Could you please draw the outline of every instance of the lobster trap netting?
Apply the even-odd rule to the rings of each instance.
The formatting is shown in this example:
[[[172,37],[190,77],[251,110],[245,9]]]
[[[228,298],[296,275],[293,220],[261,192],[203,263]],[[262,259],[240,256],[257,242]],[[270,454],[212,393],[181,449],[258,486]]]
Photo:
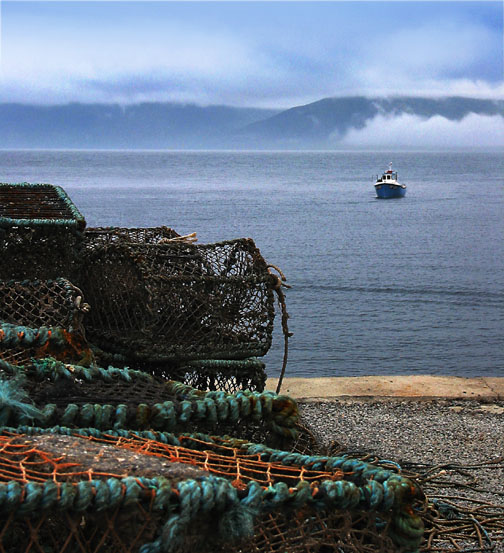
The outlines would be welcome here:
[[[9,323],[32,327],[50,326],[64,328],[70,331],[76,331],[83,332],[83,316],[88,308],[83,301],[82,292],[66,279],[60,278],[54,280],[18,281],[0,281],[0,320]]]
[[[93,238],[86,238],[81,285],[87,300],[93,307],[86,324],[90,340],[105,351],[122,354],[128,358],[150,362],[175,362],[208,359],[242,359],[265,355],[271,344],[274,315],[274,290],[279,280],[269,272],[267,264],[251,239],[242,239],[214,244],[197,245],[180,242],[171,242],[154,244],[117,242],[106,244]]]
[[[32,358],[54,357],[65,362],[89,365],[95,361],[103,365],[111,364],[126,367],[131,364],[125,356],[111,355],[96,347],[92,350],[85,337],[83,316],[89,312],[90,307],[84,300],[82,292],[65,278],[45,281],[0,281],[0,359],[16,364],[28,363]],[[149,363],[138,361],[134,363],[137,368],[169,380],[177,380],[203,390],[221,390],[231,393],[245,389],[263,391],[266,380],[265,363],[255,358],[239,360],[204,360],[181,363]]]
[[[223,390],[231,393],[244,389],[263,391],[266,380],[265,364],[255,357],[246,356],[267,351],[270,329],[258,339],[266,341],[262,348],[238,354],[238,359],[228,359],[228,350],[220,360],[222,349],[214,349],[216,333],[222,330],[222,313],[226,313],[227,333],[233,332],[232,340],[240,350],[251,347],[251,342],[257,339],[252,330],[246,335],[243,330],[262,323],[249,320],[264,309],[268,309],[268,316],[272,316],[267,305],[252,305],[270,302],[269,296],[252,298],[250,289],[257,274],[265,270],[265,264],[256,248],[251,251],[258,259],[251,259],[245,251],[237,252],[237,244],[214,255],[215,244],[204,247],[191,245],[196,241],[195,233],[182,236],[169,227],[133,228],[108,227],[104,228],[88,228],[85,233],[86,241],[85,271],[82,277],[85,286],[93,287],[94,298],[106,299],[107,304],[100,313],[93,312],[89,321],[97,363],[126,367],[130,366],[167,379],[177,380],[203,390]],[[112,282],[118,277],[119,266],[126,262],[128,267],[138,276],[128,290],[116,288]],[[96,278],[111,246],[121,260],[115,269],[107,266],[102,280],[97,283]],[[230,311],[231,295],[241,295],[242,314],[248,313],[248,320],[241,321],[241,329],[236,318],[240,316]],[[211,317],[220,320],[220,328],[215,328],[212,335],[207,329]],[[99,256],[91,272],[93,281],[89,281],[89,256]],[[161,271],[154,287],[149,276],[157,269]],[[230,279],[235,281],[235,288],[224,291]],[[164,253],[161,261],[154,259],[159,252]],[[197,259],[205,266],[205,271],[198,267]],[[220,298],[215,295],[215,288],[222,294]],[[223,297],[228,304],[218,304]],[[252,273],[246,279],[242,278],[246,273]],[[247,269],[247,263],[256,268]],[[153,246],[145,251],[144,246]],[[238,309],[236,300],[233,309]],[[149,328],[143,327],[146,320]]]
[[[92,357],[92,353],[85,339],[83,317],[90,307],[83,300],[82,292],[66,279],[60,278],[54,280],[18,281],[0,281],[0,358],[11,363],[20,364],[27,362],[33,357],[46,357],[51,355],[61,360],[90,364]]]
[[[413,482],[389,469],[346,457],[322,457],[288,453],[245,441],[197,435],[116,431],[104,432],[55,428],[48,432],[36,428],[4,429],[0,442],[0,496],[5,501],[0,524],[1,548],[13,543],[19,551],[46,551],[48,546],[56,553],[71,547],[71,551],[139,551],[143,553],[183,551],[247,551],[303,553],[329,551],[368,552],[417,551],[423,532],[423,523],[415,512],[423,503],[422,492]]]
[[[176,366],[169,366],[166,376],[171,379],[177,380],[200,390],[206,390],[213,391],[220,390],[230,393],[234,393],[240,390],[264,391],[267,377],[265,363],[256,358],[237,360],[204,360],[181,363]],[[157,366],[151,373],[162,375],[164,371]]]
[[[168,431],[208,432],[237,435],[279,447],[314,448],[315,440],[307,430],[300,426],[297,402],[288,397],[268,392],[241,391],[234,394],[222,392],[204,392],[175,381],[165,381],[142,372],[128,369],[89,367],[67,364],[51,359],[34,359],[21,367],[0,361],[0,393],[4,394],[4,402],[0,407],[0,424],[14,426],[31,422],[46,428],[60,424],[70,428],[89,427],[100,429],[114,428]],[[13,405],[9,407],[8,397],[18,398]]]
[[[85,231],[86,242],[93,247],[105,246],[114,243],[160,244],[167,241],[185,239],[174,230],[165,226],[159,227],[147,227],[143,228],[137,227],[88,227]]]
[[[18,279],[51,279],[61,277],[73,279],[77,276],[79,269],[79,255],[83,238],[82,232],[85,226],[85,220],[61,187],[45,184],[12,184],[0,183],[0,256],[2,260],[0,264],[0,280]]]
[[[134,367],[136,369],[167,380],[175,380],[204,391],[215,391],[219,390],[232,393],[242,390],[263,391],[267,380],[266,365],[263,361],[257,358],[251,358],[235,360],[229,360],[211,359],[207,360],[183,361],[148,362],[143,360],[132,360],[121,354],[111,354],[94,345],[93,350],[97,363],[101,366],[111,365],[124,368]]]

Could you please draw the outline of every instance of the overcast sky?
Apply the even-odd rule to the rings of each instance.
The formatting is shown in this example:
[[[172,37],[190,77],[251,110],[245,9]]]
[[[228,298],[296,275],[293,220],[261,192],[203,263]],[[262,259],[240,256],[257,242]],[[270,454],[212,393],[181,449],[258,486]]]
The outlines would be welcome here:
[[[1,5],[1,78],[0,101],[51,104],[73,101],[135,103],[141,101],[170,101],[241,106],[286,108],[328,97],[354,94],[463,95],[504,99],[503,40],[503,2],[166,2],[31,2],[2,0]]]

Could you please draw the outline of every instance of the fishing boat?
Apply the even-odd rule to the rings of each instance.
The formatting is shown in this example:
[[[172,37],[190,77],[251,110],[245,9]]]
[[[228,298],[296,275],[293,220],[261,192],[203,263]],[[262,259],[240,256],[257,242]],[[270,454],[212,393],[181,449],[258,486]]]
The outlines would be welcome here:
[[[384,199],[405,197],[406,191],[406,185],[398,183],[397,171],[392,171],[392,161],[389,165],[389,169],[383,173],[381,177],[376,177],[375,189],[377,198]]]

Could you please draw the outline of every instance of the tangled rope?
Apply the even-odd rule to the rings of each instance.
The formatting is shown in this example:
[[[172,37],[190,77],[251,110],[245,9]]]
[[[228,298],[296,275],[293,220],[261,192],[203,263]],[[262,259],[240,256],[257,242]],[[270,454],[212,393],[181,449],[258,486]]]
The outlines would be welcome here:
[[[274,265],[268,264],[268,270],[275,282],[273,289],[277,296],[278,303],[280,307],[282,315],[281,323],[284,339],[284,352],[282,365],[276,391],[276,393],[280,393],[281,388],[286,369],[288,357],[288,341],[292,334],[289,330],[288,323],[289,315],[287,311],[285,297],[282,287],[290,288],[291,286],[285,283],[286,278],[281,269]],[[277,275],[270,271],[273,269],[279,274]]]
[[[499,489],[480,487],[481,471],[504,471],[504,456],[493,460],[470,464],[445,463],[433,466],[426,464],[409,462],[404,464],[405,472],[422,486],[427,498],[422,516],[425,522],[425,543],[421,550],[431,553],[454,549],[461,553],[498,553],[504,545],[504,492]]]

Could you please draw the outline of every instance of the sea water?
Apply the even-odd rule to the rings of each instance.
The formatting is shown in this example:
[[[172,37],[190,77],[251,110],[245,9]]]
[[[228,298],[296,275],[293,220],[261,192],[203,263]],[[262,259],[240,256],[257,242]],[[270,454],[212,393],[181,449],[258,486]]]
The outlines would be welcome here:
[[[340,152],[122,151],[0,151],[0,182],[45,182],[63,186],[91,226],[170,226],[181,234],[196,232],[201,243],[251,236],[268,262],[282,268],[292,288],[286,291],[290,331],[288,376],[352,376],[390,374],[440,374],[464,376],[504,376],[503,308],[504,304],[504,158],[500,153]],[[387,168],[390,160],[408,189],[405,199],[376,200],[372,177]],[[273,346],[266,357],[268,374],[277,376],[282,362],[283,343],[278,316]]]

